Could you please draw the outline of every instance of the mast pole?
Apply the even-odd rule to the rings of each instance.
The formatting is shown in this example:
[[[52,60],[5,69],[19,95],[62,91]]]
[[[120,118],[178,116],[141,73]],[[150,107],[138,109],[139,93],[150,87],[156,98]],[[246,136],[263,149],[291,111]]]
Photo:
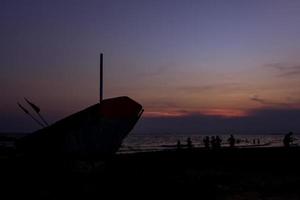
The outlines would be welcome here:
[[[103,53],[101,53],[100,56],[100,89],[99,87],[100,91],[99,101],[100,103],[103,99]]]

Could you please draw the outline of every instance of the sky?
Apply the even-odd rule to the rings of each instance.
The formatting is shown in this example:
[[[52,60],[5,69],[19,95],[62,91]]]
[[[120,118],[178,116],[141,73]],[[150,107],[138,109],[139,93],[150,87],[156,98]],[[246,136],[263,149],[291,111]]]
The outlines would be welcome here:
[[[300,12],[300,1],[296,0],[173,0],[49,0],[0,0],[0,132],[33,131],[40,128],[19,110],[16,102],[24,103],[23,96],[39,105],[44,116],[52,123],[97,102],[99,97],[99,53],[104,52],[104,97],[108,98],[126,95],[141,103],[145,110],[143,117],[136,127],[135,132],[178,132],[187,133],[228,131],[245,132],[283,132],[291,130],[300,132]]]

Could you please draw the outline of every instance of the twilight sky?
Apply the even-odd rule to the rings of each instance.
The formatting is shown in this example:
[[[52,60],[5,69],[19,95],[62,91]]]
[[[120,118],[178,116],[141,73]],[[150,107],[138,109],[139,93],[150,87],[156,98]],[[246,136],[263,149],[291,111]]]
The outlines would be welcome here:
[[[164,132],[168,131],[189,132],[207,132],[231,130],[239,132],[252,131],[268,131],[273,132],[293,130],[300,131],[300,0],[209,0],[205,1],[197,0],[80,0],[0,0],[0,131],[29,131],[39,128],[18,109],[16,102],[27,97],[40,106],[45,117],[53,122],[97,102],[98,98],[98,77],[99,53],[104,51],[105,73],[105,89],[104,94],[106,98],[124,95],[129,96],[143,105],[145,109],[143,118],[135,130],[139,132]]]

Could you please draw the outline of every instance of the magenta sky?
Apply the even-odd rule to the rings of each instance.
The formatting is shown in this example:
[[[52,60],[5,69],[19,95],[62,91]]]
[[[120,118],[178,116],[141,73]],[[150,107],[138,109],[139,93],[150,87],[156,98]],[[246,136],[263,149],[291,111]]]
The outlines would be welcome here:
[[[156,130],[176,130],[170,119],[176,119],[187,124],[185,128],[186,132],[201,130],[201,126],[194,127],[192,118],[197,118],[199,124],[205,123],[199,119],[212,117],[225,120],[228,125],[234,126],[237,120],[252,118],[259,119],[267,111],[286,119],[287,117],[298,118],[297,112],[300,107],[300,38],[300,1],[284,0],[247,1],[240,0],[232,1],[212,0],[202,1],[165,0],[157,1],[133,0],[83,1],[76,0],[64,1],[27,1],[1,0],[0,5],[0,87],[1,94],[0,113],[0,131],[26,131],[38,128],[17,109],[16,102],[21,101],[24,96],[29,98],[40,106],[45,116],[52,122],[97,102],[98,98],[98,72],[99,52],[105,52],[105,97],[128,95],[145,106],[145,120],[138,126],[138,131],[148,131],[150,126]],[[297,130],[297,126],[285,124],[278,128],[274,125],[283,119],[277,117],[266,130],[283,131],[292,128]],[[165,119],[165,125],[158,124],[156,119]],[[206,129],[213,130],[213,124]],[[243,130],[250,126],[247,122]],[[251,122],[251,128],[257,123]],[[294,122],[300,124],[300,119]]]

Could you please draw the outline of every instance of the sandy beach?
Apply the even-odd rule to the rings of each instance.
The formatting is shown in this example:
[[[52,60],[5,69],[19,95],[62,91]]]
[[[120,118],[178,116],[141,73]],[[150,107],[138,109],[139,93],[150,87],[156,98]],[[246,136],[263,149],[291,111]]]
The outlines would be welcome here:
[[[181,197],[185,198],[194,196],[198,199],[300,199],[300,179],[299,162],[300,148],[256,148],[232,149],[228,148],[217,150],[194,149],[176,150],[116,155],[105,162],[88,160],[54,160],[46,158],[39,158],[31,159],[19,157],[1,158],[1,182],[2,194],[12,198],[23,198],[27,197],[41,199],[79,199],[87,199],[102,198],[107,195],[111,197],[117,197],[120,193],[124,197],[139,197],[143,199],[143,195],[149,197],[157,197],[163,195],[170,197]]]

